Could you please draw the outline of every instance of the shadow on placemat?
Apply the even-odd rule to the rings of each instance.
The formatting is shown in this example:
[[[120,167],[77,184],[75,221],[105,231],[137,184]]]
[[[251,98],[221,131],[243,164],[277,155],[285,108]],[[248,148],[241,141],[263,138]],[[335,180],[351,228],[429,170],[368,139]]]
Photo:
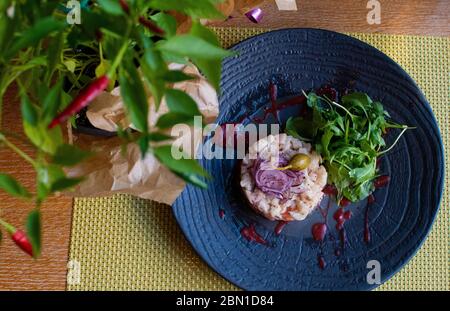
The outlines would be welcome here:
[[[68,290],[232,290],[236,288],[218,275],[199,258],[183,236],[174,219],[169,206],[124,195],[116,195],[109,198],[79,198],[75,200],[73,218],[68,279]],[[442,37],[429,37],[371,34],[349,34],[372,45],[384,52],[399,63],[415,80],[424,92],[432,107],[440,127],[446,155],[446,169],[448,173],[449,153],[448,148],[450,127],[449,114],[449,92],[450,86],[448,74],[449,62],[450,39]],[[441,209],[431,232],[423,246],[414,258],[397,274],[390,280],[381,286],[379,290],[449,290],[449,194],[448,190],[449,178],[447,173]],[[253,35],[264,32],[260,29],[214,28],[225,47],[229,46]]]

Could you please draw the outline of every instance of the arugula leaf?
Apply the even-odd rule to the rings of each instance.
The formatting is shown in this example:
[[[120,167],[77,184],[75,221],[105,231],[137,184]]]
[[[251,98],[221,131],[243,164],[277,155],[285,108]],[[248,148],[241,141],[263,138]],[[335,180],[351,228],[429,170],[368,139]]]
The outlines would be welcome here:
[[[338,199],[346,198],[352,201],[357,201],[365,198],[374,190],[373,181],[376,176],[376,158],[383,153],[379,151],[385,144],[383,137],[386,128],[391,126],[385,119],[389,115],[384,109],[381,103],[375,102],[365,93],[355,92],[342,97],[340,103],[335,102],[317,95],[313,91],[307,95],[307,104],[312,112],[312,117],[309,121],[299,117],[289,119],[286,124],[286,133],[303,140],[312,140],[315,144],[316,151],[321,154],[328,172],[328,182],[335,185],[338,191]],[[405,126],[394,124],[392,126],[405,130]]]
[[[304,141],[312,141],[316,134],[317,130],[313,121],[309,120],[299,117],[293,118],[295,117],[290,117],[287,121],[285,130],[288,135],[295,137]]]

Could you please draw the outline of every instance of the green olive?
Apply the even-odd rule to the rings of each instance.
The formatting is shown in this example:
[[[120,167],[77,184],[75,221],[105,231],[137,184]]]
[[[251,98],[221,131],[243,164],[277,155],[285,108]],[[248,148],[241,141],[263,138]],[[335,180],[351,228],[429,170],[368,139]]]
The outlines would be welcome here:
[[[284,167],[276,168],[279,170],[285,170],[289,169],[298,171],[306,169],[310,164],[311,163],[311,159],[308,155],[304,154],[297,154],[293,157],[292,157],[288,165]]]
[[[290,160],[289,164],[293,170],[300,170],[298,171],[305,169],[309,166],[311,162],[311,158],[308,155],[304,154],[297,154]]]

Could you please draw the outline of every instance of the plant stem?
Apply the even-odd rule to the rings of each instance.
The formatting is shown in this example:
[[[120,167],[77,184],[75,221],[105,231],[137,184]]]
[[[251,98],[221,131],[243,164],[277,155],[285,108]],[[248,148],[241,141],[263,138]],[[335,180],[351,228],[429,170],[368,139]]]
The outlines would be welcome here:
[[[16,230],[16,228],[10,224],[6,222],[0,218],[0,225],[4,227],[6,231],[10,234],[14,234],[14,233]]]
[[[406,131],[406,130],[410,129],[408,127],[404,127],[402,131],[398,136],[394,142],[389,148],[384,150],[380,152],[379,152],[377,156],[379,156],[390,151],[397,143],[401,137]]]
[[[33,167],[37,167],[37,163],[28,155],[11,142],[0,132],[0,141],[1,141],[8,147],[15,152],[25,160],[30,163]]]
[[[354,115],[348,110],[343,106],[331,100],[329,100],[330,103],[342,109],[349,115],[352,120],[353,120]]]
[[[128,26],[127,33],[126,33],[124,41],[121,47],[112,64],[107,73],[107,76],[110,77],[114,76],[114,74],[122,59],[129,45],[129,35],[131,32],[131,25],[129,24]]]

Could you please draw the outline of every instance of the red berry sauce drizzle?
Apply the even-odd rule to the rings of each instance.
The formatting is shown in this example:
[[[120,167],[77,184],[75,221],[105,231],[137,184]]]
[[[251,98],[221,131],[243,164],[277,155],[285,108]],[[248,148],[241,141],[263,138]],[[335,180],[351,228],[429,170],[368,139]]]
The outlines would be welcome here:
[[[278,123],[280,123],[279,112],[280,111],[289,107],[300,105],[301,107],[300,115],[307,115],[306,97],[302,95],[295,96],[277,104],[277,85],[271,82],[269,85],[269,92],[270,106],[265,108],[263,116],[251,119],[248,115],[244,115],[238,123],[226,123],[219,125],[224,129],[227,124],[240,125],[246,120],[250,120],[257,124],[265,122],[269,115],[272,115]],[[323,222],[313,224],[311,231],[314,241],[321,243],[321,250],[317,257],[319,268],[325,270],[326,264],[323,254],[323,242],[328,232],[327,219],[331,204],[331,199],[337,195],[337,189],[331,185],[326,185],[323,190],[324,194],[330,196],[326,208],[318,207],[321,214],[324,220]],[[339,207],[332,216],[336,223],[335,227],[339,234],[340,247],[335,249],[334,255],[338,257],[343,253],[346,242],[345,222],[352,218],[352,212],[344,209],[351,203],[347,198],[342,198],[339,203]],[[243,226],[240,232],[242,237],[251,242],[268,245],[267,241],[256,231],[254,222],[253,224]],[[375,197],[371,193],[367,200],[364,221],[364,243],[370,243],[371,238],[369,222],[369,206],[375,203]],[[326,85],[316,90],[316,93],[320,96],[325,96],[330,99],[335,101],[338,97],[336,90],[328,85]],[[375,189],[383,187],[388,184],[390,179],[388,175],[383,175],[374,180],[374,185]],[[275,227],[274,232],[276,236],[280,235],[288,222],[284,221],[279,221]],[[219,209],[219,216],[222,220],[225,216],[225,210]],[[377,170],[380,166],[381,160],[377,158]],[[344,264],[341,268],[345,271],[349,268]],[[349,91],[344,89],[343,94]],[[331,234],[330,239],[335,240]]]
[[[267,245],[267,241],[259,234],[258,233],[255,228],[255,224],[251,224],[243,227],[240,232],[242,237],[251,242],[255,242],[260,244]]]
[[[281,233],[284,228],[288,223],[287,221],[278,221],[277,225],[275,227],[274,232],[277,236],[281,234]]]

